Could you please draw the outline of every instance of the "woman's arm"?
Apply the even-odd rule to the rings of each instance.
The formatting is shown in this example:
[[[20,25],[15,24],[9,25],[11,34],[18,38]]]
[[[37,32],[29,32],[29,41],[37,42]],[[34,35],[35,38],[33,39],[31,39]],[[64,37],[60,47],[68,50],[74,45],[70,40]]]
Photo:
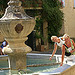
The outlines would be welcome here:
[[[51,60],[54,55],[56,52],[57,48],[57,44],[55,42],[54,47],[54,49],[52,55],[49,60]]]
[[[69,52],[72,53],[75,51],[75,44],[73,40],[72,41],[74,48],[74,49]]]
[[[61,62],[60,66],[64,65],[63,64],[65,53],[65,46],[63,44],[62,49],[62,55]]]

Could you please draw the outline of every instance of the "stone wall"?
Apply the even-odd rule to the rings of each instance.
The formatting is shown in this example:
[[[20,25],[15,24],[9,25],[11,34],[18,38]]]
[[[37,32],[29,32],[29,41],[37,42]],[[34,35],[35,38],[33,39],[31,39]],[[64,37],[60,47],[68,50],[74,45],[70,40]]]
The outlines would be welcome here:
[[[61,33],[65,33],[69,34],[71,38],[75,38],[75,13],[74,4],[74,0],[65,0],[65,8],[64,6],[61,10],[63,11],[64,15],[64,23],[63,28],[64,26],[64,32],[62,31]]]
[[[59,75],[75,75],[75,65],[71,67],[60,74],[56,74]]]

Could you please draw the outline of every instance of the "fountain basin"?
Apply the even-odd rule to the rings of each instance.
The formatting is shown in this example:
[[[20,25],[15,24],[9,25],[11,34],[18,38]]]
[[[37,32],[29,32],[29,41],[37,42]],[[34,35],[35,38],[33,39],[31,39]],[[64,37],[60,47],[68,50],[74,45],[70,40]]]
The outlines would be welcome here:
[[[64,64],[64,65],[60,67],[59,65],[53,66],[46,66],[42,67],[41,69],[41,67],[27,67],[27,69],[29,69],[28,73],[24,73],[24,71],[22,75],[74,75],[75,74],[74,69],[75,71],[75,65],[68,64]],[[60,57],[62,55],[55,55],[51,62],[49,61],[49,57],[52,55],[48,54],[39,54],[31,53],[27,53],[27,57],[28,61],[27,59],[27,65],[29,65],[30,63],[30,65],[34,64],[38,64],[38,61],[40,64],[51,63],[56,62],[57,57]],[[16,75],[14,74],[18,75],[18,71],[16,70],[17,71],[13,70],[0,70],[0,74],[2,75],[6,74],[4,75],[12,75],[10,74],[14,75]],[[7,56],[1,56],[0,57],[1,60],[3,58],[4,60],[4,57],[5,57],[5,62],[8,58],[8,55],[5,55]],[[7,67],[9,66],[4,65]],[[42,68],[43,68],[43,71],[42,69]],[[38,60],[37,61],[37,59],[38,59]],[[29,62],[29,60],[30,60],[30,61]],[[0,64],[1,64],[1,63],[0,62]],[[4,67],[4,66],[3,65],[3,67]],[[36,70],[37,70],[37,71],[36,72]],[[33,74],[33,72],[34,72],[34,73]]]
[[[56,62],[55,57],[54,57],[52,61],[49,61],[49,59],[50,55],[46,54],[39,54],[27,53],[27,66],[30,65],[32,65],[37,64],[35,65],[42,64],[51,64],[51,65],[46,66],[46,65],[41,66],[37,66],[33,67],[35,66],[31,67],[27,67],[27,69],[30,70],[27,74],[29,74],[38,73],[38,74],[42,72],[49,72],[57,68],[58,67],[59,67],[58,63],[57,65],[52,65],[53,62],[54,64]],[[9,73],[9,69],[8,72],[6,72],[6,70],[3,71],[7,73]],[[16,70],[13,71],[12,69],[12,73]],[[17,73],[19,72],[17,71],[16,69]],[[8,66],[7,65],[7,67],[8,67]],[[13,73],[13,75],[14,75],[14,74]]]

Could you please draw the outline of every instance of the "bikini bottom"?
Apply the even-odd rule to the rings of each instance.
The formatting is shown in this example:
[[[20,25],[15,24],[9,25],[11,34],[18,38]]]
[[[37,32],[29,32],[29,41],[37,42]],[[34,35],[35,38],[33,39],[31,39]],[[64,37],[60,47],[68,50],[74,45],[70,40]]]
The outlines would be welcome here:
[[[66,56],[70,56],[72,54],[69,52],[65,52],[65,54]]]

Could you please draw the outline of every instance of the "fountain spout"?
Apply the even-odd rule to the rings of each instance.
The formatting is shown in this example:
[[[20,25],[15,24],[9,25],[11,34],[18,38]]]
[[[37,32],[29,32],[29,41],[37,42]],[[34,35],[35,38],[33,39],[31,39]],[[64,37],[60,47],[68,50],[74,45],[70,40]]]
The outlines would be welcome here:
[[[11,69],[25,69],[26,67],[26,53],[31,52],[32,50],[30,47],[25,44],[25,42],[28,38],[27,36],[32,32],[35,26],[35,22],[34,18],[31,17],[26,14],[24,10],[21,6],[21,2],[18,0],[10,0],[8,3],[8,7],[7,7],[4,15],[0,20],[0,28],[1,32],[8,42],[10,50],[8,50],[7,49],[9,48],[6,49],[7,51],[6,52],[4,48],[4,53],[5,51],[8,55],[10,60],[10,65]]]

